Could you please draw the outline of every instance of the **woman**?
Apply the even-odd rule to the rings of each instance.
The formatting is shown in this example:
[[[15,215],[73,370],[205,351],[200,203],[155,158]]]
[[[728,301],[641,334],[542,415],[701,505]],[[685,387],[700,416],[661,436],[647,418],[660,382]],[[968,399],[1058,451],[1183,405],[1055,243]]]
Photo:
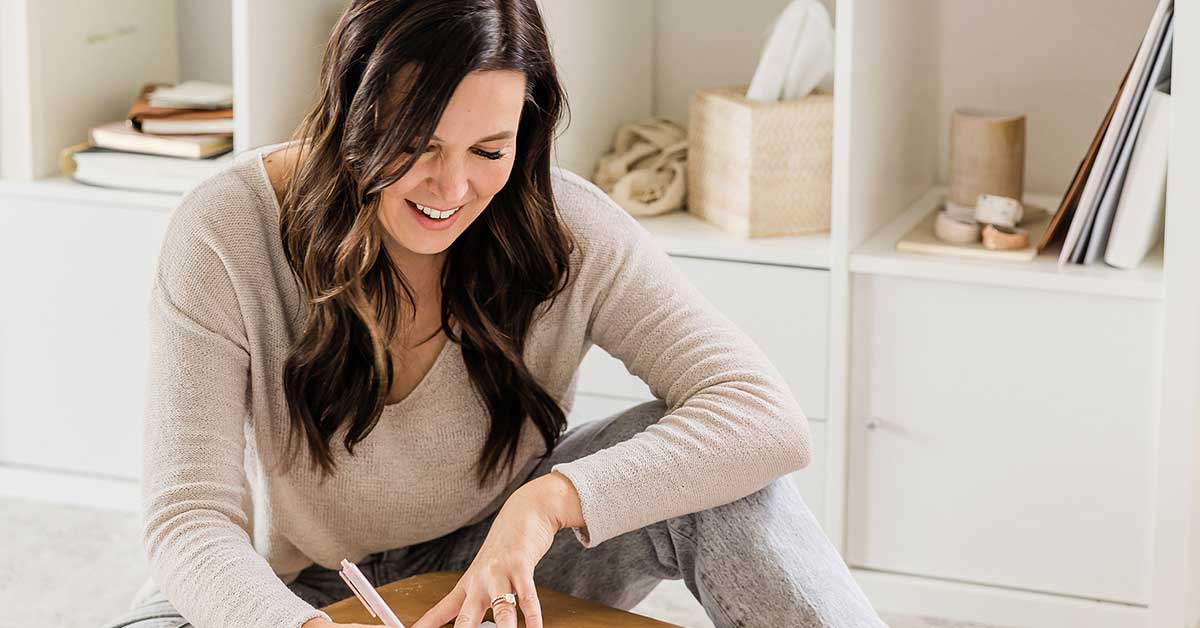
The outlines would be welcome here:
[[[632,607],[663,578],[684,579],[718,626],[882,626],[791,484],[775,479],[808,463],[808,422],[777,372],[757,347],[691,287],[642,228],[590,183],[550,165],[550,146],[564,101],[535,0],[356,0],[336,24],[324,61],[318,100],[291,142],[258,150],[194,189],[176,210],[162,249],[152,305],[152,356],[145,445],[145,535],[154,585],[116,626],[324,628],[335,625],[317,608],[350,595],[335,571],[341,558],[355,560],[375,584],[434,570],[465,570],[455,589],[414,626],[477,626],[489,609],[501,628],[515,628],[518,611],[531,628],[542,626],[534,583],[620,607]],[[622,360],[661,399],[563,433],[579,362],[593,342]]]

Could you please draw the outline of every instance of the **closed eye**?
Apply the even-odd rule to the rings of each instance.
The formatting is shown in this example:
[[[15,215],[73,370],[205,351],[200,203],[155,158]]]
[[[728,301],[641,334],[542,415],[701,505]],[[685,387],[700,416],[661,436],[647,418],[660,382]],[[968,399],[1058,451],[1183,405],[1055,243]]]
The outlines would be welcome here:
[[[498,160],[505,156],[505,153],[501,151],[488,151],[481,149],[472,149],[476,154],[490,160]],[[436,148],[432,146],[427,146],[424,152],[430,152]],[[410,148],[406,148],[401,151],[405,153],[411,153],[415,151]]]

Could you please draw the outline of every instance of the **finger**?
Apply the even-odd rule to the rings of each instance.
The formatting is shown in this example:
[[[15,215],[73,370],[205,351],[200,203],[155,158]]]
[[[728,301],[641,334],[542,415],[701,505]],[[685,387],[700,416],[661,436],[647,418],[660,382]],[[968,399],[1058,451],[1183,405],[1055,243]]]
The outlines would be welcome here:
[[[418,620],[410,628],[439,628],[452,620],[457,616],[465,598],[464,589],[456,587]]]
[[[491,607],[493,619],[498,628],[517,628],[517,606],[506,601],[500,601],[496,605]],[[504,587],[493,587],[494,594],[489,597],[489,602],[499,596],[513,592],[512,588]]]
[[[517,587],[518,601],[525,623],[525,628],[543,628],[542,613],[535,585],[531,577],[519,578]]]
[[[468,595],[457,616],[454,623],[454,628],[478,628],[483,619],[487,606],[487,601],[475,596]]]

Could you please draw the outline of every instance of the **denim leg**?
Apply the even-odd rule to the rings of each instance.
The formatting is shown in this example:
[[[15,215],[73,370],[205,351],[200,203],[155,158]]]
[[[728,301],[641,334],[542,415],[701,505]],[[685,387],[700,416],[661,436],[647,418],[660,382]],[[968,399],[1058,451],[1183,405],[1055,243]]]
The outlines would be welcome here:
[[[629,608],[640,602],[661,579],[683,579],[718,628],[763,626],[834,627],[885,627],[792,483],[781,478],[749,496],[718,507],[665,520],[605,541],[592,549],[584,549],[569,531],[561,531],[535,572],[536,584],[620,608]],[[657,401],[640,404],[616,415],[575,429],[533,473],[534,478],[561,461],[576,459],[622,441],[650,426],[666,413],[665,403]]]
[[[157,591],[123,614],[105,624],[105,628],[190,628],[191,624],[181,616],[161,591]]]

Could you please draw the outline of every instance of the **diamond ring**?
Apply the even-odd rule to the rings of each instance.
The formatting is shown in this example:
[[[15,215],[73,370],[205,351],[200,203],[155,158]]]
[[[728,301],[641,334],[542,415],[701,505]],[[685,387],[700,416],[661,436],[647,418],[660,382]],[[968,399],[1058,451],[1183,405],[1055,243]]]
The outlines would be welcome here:
[[[517,602],[517,595],[514,593],[505,593],[507,594],[500,595],[491,600],[490,607],[495,608],[499,603],[504,602],[515,605]]]

